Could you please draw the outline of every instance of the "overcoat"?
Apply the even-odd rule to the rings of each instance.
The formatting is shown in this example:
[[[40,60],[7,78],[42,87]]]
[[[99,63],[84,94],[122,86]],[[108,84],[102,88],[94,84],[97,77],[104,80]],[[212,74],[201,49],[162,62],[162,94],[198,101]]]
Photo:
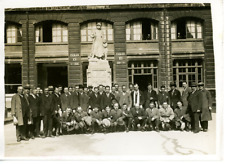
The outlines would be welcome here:
[[[205,89],[201,90],[199,90],[199,108],[201,111],[201,121],[208,121],[212,120],[212,119],[211,110],[210,112],[209,107],[212,107],[212,100],[210,92]]]
[[[14,115],[16,116],[14,117],[16,117],[18,121],[18,125],[20,126],[24,124],[23,119],[22,107],[21,102],[20,96],[18,93],[16,94],[12,97],[11,104],[11,114]]]
[[[79,98],[80,103],[79,103],[83,110],[86,111],[87,111],[87,109],[89,105],[89,98],[88,94],[84,93],[82,94],[80,94],[80,100]]]

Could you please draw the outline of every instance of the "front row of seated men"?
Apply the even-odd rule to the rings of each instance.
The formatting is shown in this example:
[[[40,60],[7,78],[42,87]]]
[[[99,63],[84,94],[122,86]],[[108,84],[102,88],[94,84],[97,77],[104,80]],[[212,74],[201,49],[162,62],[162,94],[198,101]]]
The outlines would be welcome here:
[[[128,111],[127,104],[123,104],[120,110],[119,105],[118,102],[114,104],[112,109],[107,106],[104,110],[100,111],[98,108],[90,109],[86,112],[79,106],[75,111],[68,108],[64,113],[60,114],[60,122],[61,126],[56,129],[61,129],[63,134],[88,133],[102,132],[106,133],[108,132],[123,131],[127,132],[131,130],[136,131],[138,130],[143,131],[149,131],[154,130],[158,132],[161,130],[169,130],[173,129],[178,130],[185,130],[189,131],[191,128],[190,124],[191,120],[189,114],[187,114],[186,110],[187,109],[183,107],[180,101],[177,103],[177,107],[174,111],[165,101],[160,109],[156,108],[154,102],[150,103],[148,108],[145,109],[138,105],[134,105],[136,106]]]

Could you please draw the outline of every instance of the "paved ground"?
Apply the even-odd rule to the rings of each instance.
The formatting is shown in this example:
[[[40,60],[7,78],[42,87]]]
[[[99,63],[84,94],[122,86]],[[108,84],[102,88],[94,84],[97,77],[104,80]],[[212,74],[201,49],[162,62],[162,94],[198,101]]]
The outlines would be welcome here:
[[[15,127],[11,124],[5,125],[5,157],[28,157],[51,156],[90,156],[94,155],[95,156],[102,155],[111,156],[116,155],[114,156],[151,155],[209,155],[214,155],[216,152],[216,135],[215,114],[213,114],[213,121],[209,121],[209,130],[207,133],[201,132],[197,134],[190,132],[171,131],[169,132],[131,132],[133,131],[127,133],[125,132],[104,134],[100,133],[95,134],[75,135],[70,135],[44,139],[40,138],[28,141],[23,141],[20,143],[16,143],[15,131]]]

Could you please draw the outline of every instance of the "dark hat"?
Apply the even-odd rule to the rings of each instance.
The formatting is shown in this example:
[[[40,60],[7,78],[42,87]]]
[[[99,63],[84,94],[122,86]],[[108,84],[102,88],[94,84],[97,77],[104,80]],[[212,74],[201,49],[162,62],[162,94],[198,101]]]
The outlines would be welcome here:
[[[92,86],[88,86],[89,89],[94,87]]]
[[[24,89],[30,89],[30,85],[28,84],[24,86]]]
[[[52,86],[50,86],[48,87],[49,91],[54,91],[54,87]]]
[[[171,82],[170,85],[171,88],[173,86],[176,87],[176,83],[175,82]]]
[[[192,87],[196,87],[198,85],[194,82],[192,82],[190,86]]]
[[[199,86],[204,86],[204,83],[203,82],[199,82],[198,85]]]
[[[162,85],[161,88],[166,88],[165,85]]]

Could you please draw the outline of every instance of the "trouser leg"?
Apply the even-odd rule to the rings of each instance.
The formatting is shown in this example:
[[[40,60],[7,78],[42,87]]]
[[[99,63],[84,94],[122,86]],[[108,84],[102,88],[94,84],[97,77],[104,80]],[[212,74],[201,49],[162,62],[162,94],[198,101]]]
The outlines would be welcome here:
[[[53,122],[52,115],[49,115],[48,118],[48,129],[49,135],[52,135],[52,126]]]
[[[23,117],[23,124],[25,125],[21,126],[22,130],[21,128],[22,134],[23,137],[28,137],[28,123],[27,125],[28,121],[28,119],[25,115],[25,117]]]
[[[194,126],[194,131],[199,131],[199,120],[200,114],[196,112],[195,114],[194,112],[194,124],[193,122]]]
[[[46,114],[43,118],[43,122],[44,126],[43,125],[44,135],[47,136],[48,132],[48,116]]]
[[[21,136],[22,130],[21,132],[22,128],[21,127],[23,126],[20,126],[16,125],[16,136],[17,140],[21,139],[22,135]]]
[[[201,125],[203,129],[204,131],[204,129],[207,130],[208,128],[208,121],[201,121]]]

